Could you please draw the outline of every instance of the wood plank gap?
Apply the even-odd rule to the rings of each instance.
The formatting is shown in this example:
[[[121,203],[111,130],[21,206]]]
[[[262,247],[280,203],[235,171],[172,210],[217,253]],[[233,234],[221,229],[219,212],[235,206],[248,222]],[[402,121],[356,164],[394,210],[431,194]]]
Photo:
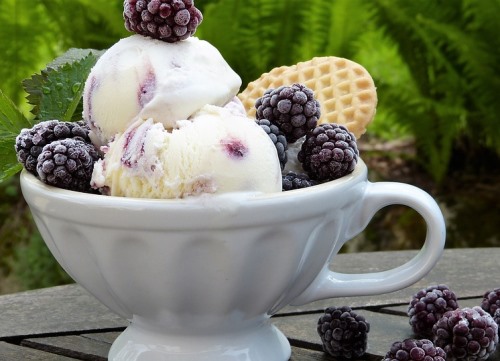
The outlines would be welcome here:
[[[25,339],[31,339],[51,337],[70,336],[74,335],[79,336],[83,334],[103,333],[110,332],[123,332],[127,327],[109,327],[111,328],[106,328],[91,330],[86,330],[65,331],[50,333],[43,333],[31,335],[24,335],[4,337],[0,338],[0,340],[5,342],[18,345]]]
[[[107,357],[103,357],[98,355],[86,353],[74,350],[73,349],[45,343],[39,343],[32,339],[27,339],[22,341],[21,346],[30,348],[50,353],[75,359],[85,361],[107,361]]]
[[[392,315],[406,317],[408,317],[407,313],[402,311],[393,310],[393,309],[378,308],[376,309],[369,309],[369,311],[376,313]]]

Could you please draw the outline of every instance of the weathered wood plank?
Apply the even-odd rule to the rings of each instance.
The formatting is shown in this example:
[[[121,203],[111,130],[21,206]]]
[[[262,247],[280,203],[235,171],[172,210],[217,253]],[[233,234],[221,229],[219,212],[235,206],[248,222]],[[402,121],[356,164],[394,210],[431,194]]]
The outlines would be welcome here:
[[[0,297],[0,338],[58,333],[65,332],[84,331],[98,329],[122,328],[126,326],[127,322],[109,310],[79,286],[74,284],[25,292]]]
[[[75,359],[46,352],[16,345],[5,342],[0,342],[0,360],[11,361],[74,361]]]

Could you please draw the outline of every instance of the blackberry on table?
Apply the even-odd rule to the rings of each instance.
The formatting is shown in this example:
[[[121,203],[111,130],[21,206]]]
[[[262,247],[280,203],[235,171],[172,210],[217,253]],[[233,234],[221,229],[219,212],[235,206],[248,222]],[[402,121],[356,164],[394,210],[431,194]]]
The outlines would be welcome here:
[[[282,86],[278,88],[267,90],[261,98],[257,99],[255,106],[257,119],[267,119],[278,126],[280,130],[284,133],[289,143],[295,142],[316,126],[321,114],[320,109],[320,104],[315,98],[312,90],[301,84],[294,84],[291,86]]]
[[[491,315],[478,306],[471,308],[464,308],[446,312],[436,323],[433,327],[434,343],[445,351],[447,355],[447,361],[474,361],[486,360],[496,349],[498,342],[498,325],[493,319]]]
[[[495,312],[493,316],[494,321],[498,324],[500,328],[500,308],[498,308]]]
[[[193,0],[125,0],[123,15],[125,22],[125,26],[128,31],[172,43],[186,39],[194,34],[197,28],[203,19],[202,13],[195,7]]]
[[[272,124],[269,120],[265,119],[261,119],[256,121],[259,126],[265,131],[273,142],[276,148],[278,156],[280,162],[281,170],[283,170],[287,161],[287,154],[286,152],[288,148],[288,144],[286,139],[283,133],[279,129],[276,125]]]
[[[491,290],[484,293],[483,298],[481,304],[481,308],[487,312],[493,317],[497,309],[500,309],[500,288],[496,288],[496,289]]]
[[[454,310],[458,308],[457,298],[454,292],[449,289],[447,285],[432,285],[416,293],[412,298],[408,307],[407,315],[410,317],[409,322],[415,334],[423,336],[432,336],[432,327],[442,316],[446,311]]]
[[[26,170],[35,175],[37,175],[36,167],[37,163],[37,159],[44,146],[55,140],[69,138],[75,138],[90,143],[89,134],[89,129],[87,125],[84,121],[72,122],[64,122],[56,120],[49,120],[38,123],[29,129],[23,129],[16,138],[15,145],[15,149],[18,161],[24,166]]]
[[[306,138],[298,154],[298,158],[307,174],[313,179],[320,182],[333,180],[344,176],[352,172],[356,166],[359,154],[355,137],[345,126],[332,123],[327,124],[321,124],[307,133]]]
[[[382,361],[446,361],[446,354],[443,349],[434,345],[433,342],[428,339],[404,339],[406,340],[394,342],[391,346],[390,351],[389,350]]]
[[[319,319],[317,325],[317,331],[322,341],[324,351],[332,356],[347,359],[351,359],[361,357],[366,352],[367,344],[367,335],[370,329],[369,323],[365,320],[364,316],[356,314],[351,308],[347,306],[341,307],[330,307],[326,309],[324,313]]]
[[[66,138],[68,139],[57,140],[45,145],[37,160],[37,172],[42,182],[53,186],[70,190],[85,192],[91,192],[90,182],[93,170],[94,164],[99,158],[97,150],[90,144],[78,139]]]
[[[302,173],[297,173],[289,170],[288,174],[282,175],[282,191],[287,191],[297,189],[305,188],[316,185],[318,183],[309,178],[306,174]]]

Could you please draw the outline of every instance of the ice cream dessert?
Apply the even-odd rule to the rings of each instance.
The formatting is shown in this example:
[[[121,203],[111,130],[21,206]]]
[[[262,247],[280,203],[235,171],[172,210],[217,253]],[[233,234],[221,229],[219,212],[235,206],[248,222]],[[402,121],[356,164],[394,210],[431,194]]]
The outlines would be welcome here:
[[[104,193],[115,196],[150,198],[182,198],[204,194],[214,194],[239,191],[274,192],[281,192],[281,171],[274,147],[266,133],[254,122],[243,116],[221,107],[206,105],[189,120],[182,120],[175,122],[173,130],[167,132],[162,123],[156,122],[151,118],[144,120],[140,118],[115,139],[106,150],[105,158],[96,163],[92,180],[94,187],[102,189]]]
[[[29,171],[48,184],[68,189],[115,196],[171,199],[241,191],[270,193],[308,187],[345,176],[355,169],[359,155],[355,138],[362,135],[373,118],[377,101],[373,80],[363,67],[347,59],[332,57],[315,58],[295,65],[276,68],[263,75],[240,92],[241,80],[213,45],[192,36],[203,17],[191,0],[153,1],[124,0],[125,27],[136,34],[120,40],[112,46],[98,59],[85,82],[83,94],[83,118],[86,125],[85,134],[72,134],[72,130],[61,132],[57,121],[43,122],[21,133],[16,142],[17,157]],[[51,147],[51,141],[73,137],[77,138]],[[93,152],[89,144],[100,152]]]

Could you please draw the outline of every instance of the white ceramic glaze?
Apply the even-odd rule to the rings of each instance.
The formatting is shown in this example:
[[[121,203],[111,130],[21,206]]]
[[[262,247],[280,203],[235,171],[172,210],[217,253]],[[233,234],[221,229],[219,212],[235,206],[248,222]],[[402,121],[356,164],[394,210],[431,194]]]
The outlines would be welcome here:
[[[290,347],[283,334],[269,323],[269,317],[286,305],[305,303],[320,299],[341,296],[373,295],[402,289],[421,279],[437,262],[444,248],[445,228],[443,217],[435,201],[424,191],[409,185],[397,183],[369,183],[365,164],[361,161],[352,174],[337,180],[306,189],[273,194],[229,194],[182,200],[160,200],[132,199],[84,194],[46,186],[25,171],[21,176],[22,190],[45,242],[64,269],[79,283],[110,309],[131,321],[130,327],[114,342],[109,355],[110,361],[286,361],[290,355]],[[416,257],[397,268],[383,272],[360,274],[343,274],[330,271],[327,266],[345,242],[363,230],[377,210],[391,204],[403,204],[415,209],[422,215],[428,227],[425,243]]]

